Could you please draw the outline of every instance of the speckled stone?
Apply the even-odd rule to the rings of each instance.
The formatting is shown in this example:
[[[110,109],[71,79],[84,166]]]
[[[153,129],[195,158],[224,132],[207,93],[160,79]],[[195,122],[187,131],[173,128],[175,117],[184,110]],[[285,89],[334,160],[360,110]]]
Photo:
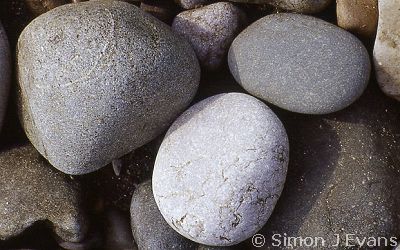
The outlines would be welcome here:
[[[18,235],[33,224],[38,221],[48,220],[53,228],[58,237],[65,241],[72,242],[79,242],[84,238],[86,231],[87,223],[80,194],[80,188],[77,182],[73,180],[68,176],[57,171],[49,165],[31,145],[25,145],[16,147],[0,152],[0,219],[0,240],[4,240]]]
[[[131,209],[131,225],[133,234],[139,248],[140,249],[152,249],[163,250],[176,249],[185,250],[196,249],[197,244],[185,238],[173,230],[164,219],[159,211],[153,196],[151,181],[147,181],[137,187],[132,198]]]
[[[340,110],[350,105],[361,95],[367,85],[370,72],[370,63],[367,51],[363,45],[358,39],[348,32],[322,20],[309,16],[297,14],[273,14],[260,19],[247,28],[234,40],[229,51],[228,60],[230,70],[237,82],[250,93],[277,106],[290,111],[309,114],[325,114]]]
[[[176,16],[173,22],[172,27],[173,30],[187,39],[192,45],[201,64],[205,69],[212,70],[217,70],[224,61],[230,45],[233,40],[240,31],[244,24],[246,18],[244,12],[234,5],[226,2],[219,2],[217,3],[208,5],[204,7],[182,12]]]
[[[229,1],[238,2],[248,3],[261,4],[269,4],[281,9],[288,11],[291,11],[301,13],[317,13],[322,11],[328,7],[332,2],[332,0],[231,0]]]
[[[193,9],[209,3],[212,3],[212,0],[175,0],[176,3],[180,6],[185,9]]]
[[[274,113],[263,103],[250,95],[238,93],[229,93],[210,97],[191,107],[173,123],[164,139],[157,155],[152,179],[154,196],[161,213],[170,226],[186,237],[199,243],[212,246],[225,246],[234,245],[252,236],[266,223],[281,193],[285,180],[288,161],[288,141],[284,127]]]
[[[399,101],[400,101],[400,68],[399,64],[400,60],[400,17],[399,13],[400,5],[400,1],[383,0],[379,0],[379,15],[378,28],[374,48],[374,63],[377,80],[383,92],[389,96]]]
[[[7,36],[3,27],[0,22],[0,129],[1,129],[6,111],[8,98],[10,81],[11,75],[11,58],[9,45]]]
[[[322,237],[327,240],[326,247],[316,247],[312,249],[344,249],[346,234],[353,234],[352,238],[359,237],[360,241],[365,237],[396,237],[399,241],[400,231],[400,128],[399,124],[400,110],[400,104],[383,95],[374,82],[359,101],[347,109],[331,115],[321,117],[299,115],[287,112],[279,114],[287,129],[291,145],[289,169],[285,188],[271,217],[266,226],[260,233],[264,234],[266,239],[271,239],[273,233],[295,237]],[[360,248],[355,240],[349,240],[350,243],[357,246],[352,249],[393,249],[385,246],[370,248],[365,246]],[[339,234],[341,241],[339,247],[334,247],[338,236],[334,234]],[[272,242],[268,242],[263,249],[270,249]],[[299,246],[295,249],[306,249]]]
[[[347,30],[353,33],[361,36],[367,38],[373,37],[376,32],[378,20],[378,0],[337,0],[337,10],[336,8],[338,26]]]
[[[60,6],[40,16],[30,23],[21,34],[18,44],[18,72],[21,121],[29,139],[42,155],[57,169],[70,174],[82,174],[94,171],[148,142],[164,131],[170,124],[189,104],[197,90],[200,76],[200,68],[194,52],[189,43],[170,31],[169,27],[133,5],[118,1],[95,1]]]

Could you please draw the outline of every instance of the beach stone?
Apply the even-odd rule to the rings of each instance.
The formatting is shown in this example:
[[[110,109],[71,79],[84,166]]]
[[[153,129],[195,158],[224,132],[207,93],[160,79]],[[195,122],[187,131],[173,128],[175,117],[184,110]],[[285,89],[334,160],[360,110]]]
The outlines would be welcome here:
[[[387,95],[399,101],[400,101],[400,71],[399,67],[400,55],[400,26],[399,28],[400,16],[398,11],[400,8],[400,1],[380,0],[379,3],[379,19],[377,33],[374,48],[374,63],[377,80],[383,92]]]
[[[68,176],[61,173],[50,166],[40,155],[32,145],[23,145],[4,150],[0,154],[0,187],[2,191],[0,193],[0,240],[5,240],[17,236],[36,222],[47,220],[58,237],[64,241],[71,242],[78,242],[84,239],[87,227],[87,220],[84,212],[80,188],[79,184]]]
[[[217,2],[219,3],[212,4],[199,8],[182,12],[176,16],[172,24],[172,29],[177,33],[183,36],[191,43],[202,66],[208,70],[217,70],[224,61],[230,45],[233,40],[240,31],[244,24],[246,18],[244,12],[234,5],[226,2]]]
[[[191,101],[197,91],[200,75],[200,69],[196,56],[189,43],[172,33],[168,26],[133,5],[118,1],[94,1],[60,6],[38,17],[26,27],[19,38],[18,51],[19,110],[23,127],[29,139],[38,150],[54,167],[68,174],[83,174],[92,172],[102,167],[150,141],[163,132]]]
[[[336,10],[337,16],[337,20],[338,26],[351,32],[366,38],[370,38],[374,36],[376,32],[378,20],[378,0],[360,0],[356,1],[352,0],[337,0]]]
[[[317,13],[322,11],[328,7],[332,2],[332,0],[231,0],[229,1],[236,2],[246,3],[259,4],[269,4],[283,10],[296,12],[299,13]]]
[[[6,112],[9,92],[11,75],[11,55],[7,36],[3,27],[0,22],[0,130],[3,124],[3,120]]]
[[[177,249],[185,250],[196,249],[196,244],[185,238],[173,230],[164,219],[159,211],[154,199],[152,189],[151,182],[150,180],[141,184],[135,191],[132,198],[131,209],[131,220],[132,232],[139,248],[140,249],[158,249],[160,250]]]
[[[297,14],[273,14],[265,17],[255,22],[242,32],[233,42],[229,51],[228,60],[230,70],[237,82],[250,93],[281,108],[294,112],[309,114],[325,114],[340,110],[350,105],[362,94],[368,83],[370,68],[369,56],[366,49],[358,39],[348,32],[341,29],[334,25],[313,17]]]
[[[170,226],[186,237],[196,242],[211,246],[228,246],[237,244],[252,236],[266,223],[279,197],[285,181],[288,159],[288,142],[285,130],[279,119],[264,103],[249,95],[238,93],[228,93],[210,97],[191,107],[175,121],[168,131],[160,147],[155,163],[152,182],[154,196],[161,213]]]
[[[212,0],[175,0],[176,3],[184,9],[193,9],[201,6],[207,4],[212,3]]]
[[[398,124],[400,113],[400,103],[383,96],[375,82],[371,84],[362,98],[348,109],[326,116],[319,117],[299,115],[291,113],[279,113],[287,129],[291,145],[289,169],[285,188],[272,215],[264,229],[260,232],[269,240],[263,249],[271,249],[272,243],[278,243],[270,240],[274,234],[279,234],[282,243],[284,234],[288,237],[323,237],[326,241],[325,248],[320,245],[312,248],[319,249],[345,249],[346,239],[346,234],[353,238],[349,240],[349,244],[355,245],[354,249],[392,249],[383,245],[371,248],[356,242],[356,236],[361,242],[366,236],[375,238],[384,237],[389,241],[390,237],[396,237],[399,241],[400,229],[399,225],[400,219],[400,181],[400,128]],[[281,244],[281,249],[293,249],[288,246]],[[337,235],[341,241],[338,247],[334,246],[337,242]],[[295,249],[307,249],[298,245]]]

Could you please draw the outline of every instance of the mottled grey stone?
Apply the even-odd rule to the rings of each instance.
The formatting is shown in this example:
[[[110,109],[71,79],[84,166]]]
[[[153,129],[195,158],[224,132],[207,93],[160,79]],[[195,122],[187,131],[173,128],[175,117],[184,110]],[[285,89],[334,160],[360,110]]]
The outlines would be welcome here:
[[[154,249],[161,250],[178,249],[185,250],[196,249],[197,244],[185,238],[173,230],[164,219],[161,214],[154,199],[152,190],[151,181],[147,181],[138,186],[133,195],[131,206],[131,225],[133,234],[139,248],[140,249]]]
[[[91,1],[81,3],[65,5],[54,9],[40,16],[30,23],[21,34],[18,44],[18,72],[21,121],[29,139],[42,155],[57,169],[70,174],[82,174],[94,171],[153,139],[165,130],[190,102],[197,90],[200,72],[196,56],[189,43],[172,33],[169,27],[133,5],[117,1]]]
[[[261,4],[269,4],[281,9],[300,13],[317,13],[322,11],[328,7],[332,2],[332,0],[231,0],[229,1],[238,2],[248,3]]]
[[[310,114],[323,114],[338,111],[350,105],[361,95],[367,85],[370,72],[370,63],[367,51],[361,42],[354,36],[348,32],[322,20],[309,16],[297,14],[273,14],[258,20],[241,33],[233,42],[229,51],[228,60],[230,69],[237,82],[250,93],[260,98],[289,111]]]
[[[205,245],[216,246],[234,245],[252,236],[266,223],[278,199],[284,185],[288,161],[288,141],[284,127],[274,113],[263,103],[250,95],[238,93],[230,93],[217,95],[206,99],[190,108],[173,123],[166,135],[157,155],[152,179],[154,196],[161,213],[170,226],[187,238]]]
[[[7,106],[8,97],[11,73],[11,58],[9,45],[7,36],[3,27],[0,22],[0,129],[1,129]]]
[[[64,241],[73,242],[79,242],[84,238],[87,227],[87,222],[83,208],[80,190],[78,183],[50,166],[31,145],[24,145],[5,150],[0,153],[0,221],[0,239],[4,240],[18,235],[37,221],[49,221],[50,225],[54,228],[54,232]]]
[[[201,8],[182,12],[176,16],[173,22],[172,27],[173,30],[187,39],[192,45],[201,64],[205,69],[216,70],[220,67],[224,60],[230,45],[233,40],[240,31],[245,22],[245,14],[237,7],[231,3],[223,2],[218,2],[220,3],[211,4]]]

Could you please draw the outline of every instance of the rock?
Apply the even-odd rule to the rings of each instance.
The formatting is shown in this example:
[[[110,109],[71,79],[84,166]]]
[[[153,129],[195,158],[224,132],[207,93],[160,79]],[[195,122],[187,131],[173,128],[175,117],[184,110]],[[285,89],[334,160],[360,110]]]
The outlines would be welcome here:
[[[236,36],[241,30],[245,21],[245,14],[237,7],[231,3],[221,2],[208,5],[204,7],[192,10],[182,12],[176,16],[173,22],[172,27],[173,30],[187,39],[192,45],[201,64],[205,69],[212,70],[217,70],[221,65],[223,63],[231,43]]]
[[[228,56],[229,69],[238,83],[250,93],[277,106],[290,111],[308,114],[325,114],[340,110],[348,106],[358,98],[367,86],[370,70],[370,63],[367,51],[360,41],[349,33],[325,21],[309,16],[294,14],[273,14],[265,17],[252,24],[237,37],[232,44]]]
[[[374,36],[377,28],[378,18],[378,0],[363,0],[359,1],[347,0],[337,0],[337,20],[338,26],[351,32],[366,38],[370,38]]]
[[[62,5],[78,1],[80,0],[24,0],[30,12],[36,16],[40,15],[52,9]]]
[[[118,1],[95,1],[85,2],[61,6],[38,17],[25,28],[20,37],[18,44],[18,72],[21,121],[29,139],[42,155],[57,169],[70,174],[82,174],[94,171],[102,167],[150,141],[163,132],[191,101],[198,87],[200,71],[196,56],[189,43],[178,37],[164,24],[133,5]]]
[[[176,249],[188,250],[196,248],[196,244],[188,240],[176,232],[169,226],[160,213],[155,202],[152,191],[151,181],[147,181],[143,183],[136,189],[132,198],[131,209],[131,222],[133,234],[139,248],[140,249],[157,249],[161,250]]]
[[[106,212],[106,225],[105,229],[106,233],[106,240],[105,249],[114,250],[135,250],[138,248],[134,244],[134,242],[129,222],[129,218],[126,218],[125,214],[120,211],[116,209],[112,209]]]
[[[314,249],[344,249],[346,233],[352,238],[359,237],[360,241],[365,237],[386,237],[390,243],[389,238],[400,236],[400,195],[400,156],[400,128],[397,123],[400,115],[400,104],[383,96],[374,83],[362,98],[348,109],[328,116],[319,117],[311,116],[303,116],[290,113],[280,115],[287,129],[291,146],[289,170],[285,188],[271,218],[261,233],[269,240],[273,234],[287,235],[287,237],[323,237],[326,241],[325,248],[320,244]],[[371,249],[365,245],[361,247],[355,240],[349,240],[350,244],[355,244],[354,249]],[[340,236],[341,241],[338,247],[333,246],[337,241],[336,233]],[[386,249],[382,240],[381,246],[372,249]],[[270,247],[273,241],[265,245]],[[298,246],[297,249],[306,249]]]
[[[48,220],[54,231],[58,237],[65,241],[72,242],[78,242],[84,239],[87,227],[87,222],[83,208],[79,184],[69,177],[57,171],[48,164],[31,145],[24,145],[0,152],[0,187],[2,191],[0,193],[0,216],[1,220],[0,227],[0,240],[4,240],[18,235],[36,222],[41,221]]]
[[[193,241],[210,246],[227,246],[236,244],[252,236],[266,223],[282,190],[285,181],[288,159],[288,142],[285,130],[278,118],[264,103],[248,95],[239,93],[230,93],[210,97],[190,108],[173,123],[166,135],[157,155],[152,179],[154,196],[162,215],[172,228]]]
[[[174,1],[182,7],[182,8],[187,9],[195,9],[193,8],[199,7],[205,4],[211,3],[213,1],[211,0],[176,0]]]
[[[0,129],[1,129],[6,111],[9,92],[10,83],[11,75],[11,57],[9,45],[7,36],[3,27],[0,22]]]
[[[400,101],[400,72],[399,68],[400,54],[400,29],[399,25],[400,19],[398,12],[400,8],[400,1],[380,0],[379,3],[379,17],[378,28],[374,48],[374,63],[377,80],[383,92],[387,95]]]
[[[176,14],[177,10],[176,6],[174,4],[167,1],[149,0],[151,1],[145,1],[140,3],[140,8],[146,12],[149,13],[165,23],[169,23],[172,21]]]
[[[269,4],[281,9],[288,11],[291,11],[301,13],[317,13],[322,11],[328,7],[331,4],[332,0],[231,0],[229,1],[236,2],[248,3],[259,4]]]

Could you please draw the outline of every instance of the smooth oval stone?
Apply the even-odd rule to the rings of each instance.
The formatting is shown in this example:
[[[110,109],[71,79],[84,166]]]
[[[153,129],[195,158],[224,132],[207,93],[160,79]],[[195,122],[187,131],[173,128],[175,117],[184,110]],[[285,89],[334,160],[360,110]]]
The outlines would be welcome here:
[[[350,33],[322,20],[308,16],[296,14],[274,14],[265,17],[255,22],[245,30],[234,40],[229,51],[228,59],[230,70],[237,82],[250,93],[277,106],[290,111],[309,114],[323,114],[338,111],[348,106],[358,98],[367,86],[370,70],[370,63],[367,51],[360,41]]]
[[[383,0],[378,1],[379,8],[379,15],[378,28],[374,48],[374,66],[377,80],[383,92],[387,95],[399,101],[400,101],[400,65],[399,67],[400,59],[400,26],[399,28],[400,18],[399,12],[400,6],[400,1]]]
[[[82,174],[94,171],[148,142],[164,131],[169,125],[185,108],[189,104],[197,90],[200,74],[199,65],[194,52],[189,43],[172,33],[169,27],[133,5],[118,1],[90,1],[58,7],[40,16],[30,23],[21,34],[18,44],[18,72],[21,121],[28,137],[41,154],[56,168],[68,174]]]
[[[301,13],[315,13],[323,11],[325,9],[331,4],[332,0],[231,0],[229,1],[257,4],[269,4],[281,9],[288,11],[291,11]]]
[[[156,158],[152,182],[154,196],[161,213],[170,226],[185,237],[202,244],[213,246],[225,246],[234,245],[252,236],[266,223],[276,203],[284,185],[288,161],[288,141],[284,127],[276,116],[264,103],[249,95],[238,93],[229,93],[210,97],[191,107],[173,123],[163,141]]]
[[[3,27],[0,22],[0,129],[1,129],[6,111],[9,91],[10,82],[11,74],[11,55],[7,36]]]

